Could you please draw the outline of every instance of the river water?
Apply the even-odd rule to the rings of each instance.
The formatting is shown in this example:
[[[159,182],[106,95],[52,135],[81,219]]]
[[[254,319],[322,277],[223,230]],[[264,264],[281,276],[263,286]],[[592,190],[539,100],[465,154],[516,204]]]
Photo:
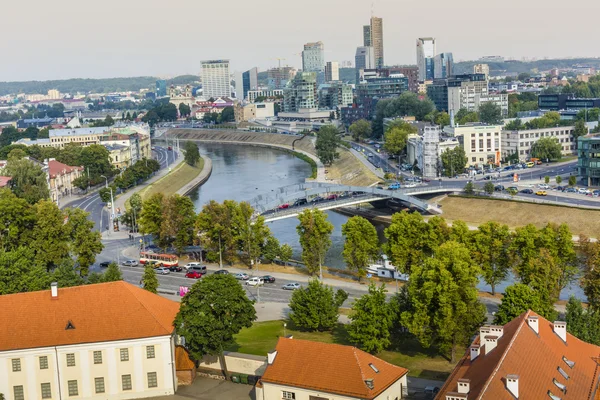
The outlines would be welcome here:
[[[311,174],[311,168],[307,163],[285,152],[267,148],[225,144],[199,144],[200,153],[209,157],[213,163],[212,175],[206,183],[189,194],[198,211],[210,200],[222,201],[228,199],[239,201],[250,201],[257,195],[266,194],[280,187],[301,183]],[[326,256],[325,265],[337,268],[345,268],[341,254],[343,247],[341,228],[348,218],[332,211],[326,211],[329,220],[334,226],[332,237],[332,245]],[[295,217],[268,223],[269,228],[281,244],[287,243],[294,249],[293,259],[301,260],[301,250],[296,229],[298,221]],[[561,292],[561,299],[568,299],[571,294],[585,300],[583,292],[576,283]],[[513,282],[512,278],[497,286],[496,291],[501,292]],[[477,286],[482,290],[492,291],[490,287],[482,282]],[[378,231],[382,232],[382,227],[378,226]]]

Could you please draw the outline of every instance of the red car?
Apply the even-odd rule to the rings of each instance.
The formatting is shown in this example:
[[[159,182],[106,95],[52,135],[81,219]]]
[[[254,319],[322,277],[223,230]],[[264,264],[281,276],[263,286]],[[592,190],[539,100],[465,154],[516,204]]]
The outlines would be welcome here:
[[[334,194],[332,194],[328,196],[327,199],[328,200],[336,200],[338,197],[338,195]]]
[[[202,274],[201,274],[196,271],[192,271],[185,274],[186,278],[199,279],[202,277]]]
[[[285,203],[280,205],[279,204],[278,209],[285,209],[289,208],[289,204],[287,203]]]

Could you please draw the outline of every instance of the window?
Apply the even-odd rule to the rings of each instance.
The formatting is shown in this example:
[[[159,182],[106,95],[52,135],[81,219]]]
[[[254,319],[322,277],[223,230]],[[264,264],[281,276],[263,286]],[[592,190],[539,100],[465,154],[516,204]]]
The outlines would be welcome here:
[[[78,387],[77,380],[69,380],[68,383],[68,390],[69,396],[78,396]]]
[[[557,368],[557,369],[560,374],[566,379],[568,380],[569,378],[568,374],[560,367]]]
[[[50,383],[42,383],[41,386],[41,395],[42,399],[50,399],[52,398],[51,385]]]
[[[94,379],[95,385],[95,393],[105,393],[105,389],[104,378],[102,377],[97,377]]]
[[[153,346],[146,346],[146,351],[147,357],[148,359],[152,359],[155,358],[155,347]]]
[[[126,348],[124,349],[120,349],[120,360],[123,361],[129,361],[129,356],[128,349]]]
[[[558,381],[555,377],[553,380],[553,382],[562,392],[566,393],[566,386]]]
[[[68,353],[67,355],[66,353],[67,367],[74,367],[75,365],[75,354],[73,353]]]
[[[21,363],[20,359],[12,359],[12,371],[15,372],[20,372],[21,370]]]
[[[131,376],[132,375],[128,374],[126,375],[122,375],[122,389],[123,391],[130,390],[132,389]]]
[[[24,400],[24,390],[22,385],[18,385],[13,387],[14,399],[17,400]]]
[[[369,364],[369,365],[374,372],[379,373],[379,370],[378,369],[374,364],[370,363]]]
[[[282,399],[287,400],[295,400],[295,393],[293,392],[282,391]]]
[[[94,350],[93,355],[94,364],[102,364],[102,352],[100,351],[95,351]]]
[[[148,388],[154,388],[158,387],[157,380],[157,373],[155,372],[150,372],[148,373],[147,374],[148,384]]]
[[[48,357],[46,356],[40,356],[39,359],[39,363],[40,369],[48,369]]]
[[[561,400],[561,398],[555,395],[554,395],[549,389],[547,393],[549,397],[553,400]]]
[[[575,362],[573,361],[568,360],[564,355],[562,358],[562,360],[571,368],[573,368],[575,364]]]

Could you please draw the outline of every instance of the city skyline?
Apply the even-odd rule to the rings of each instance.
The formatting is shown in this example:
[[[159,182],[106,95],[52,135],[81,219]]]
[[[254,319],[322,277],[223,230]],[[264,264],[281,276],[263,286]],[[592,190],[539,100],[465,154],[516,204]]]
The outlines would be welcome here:
[[[580,38],[593,37],[594,11],[600,11],[600,5],[590,1],[588,11],[575,19],[561,20],[561,35],[556,35],[553,24],[531,25],[532,17],[550,19],[552,10],[539,0],[525,3],[507,0],[502,9],[514,9],[510,25],[500,23],[492,34],[472,35],[473,25],[457,23],[465,9],[475,10],[483,15],[498,13],[492,4],[463,0],[460,5],[450,5],[437,0],[427,11],[427,25],[421,19],[405,17],[422,11],[416,2],[397,3],[391,0],[376,1],[372,13],[370,2],[349,9],[339,0],[324,3],[313,0],[306,0],[303,9],[312,9],[310,30],[304,21],[286,18],[292,11],[289,5],[258,0],[250,7],[239,1],[211,4],[211,18],[198,18],[207,13],[200,3],[184,0],[169,14],[158,1],[131,0],[126,3],[109,0],[103,3],[82,5],[72,0],[61,0],[61,8],[45,2],[31,9],[22,3],[11,3],[11,15],[27,15],[29,23],[25,30],[20,18],[8,18],[3,27],[8,32],[19,32],[3,43],[5,61],[0,66],[0,80],[7,81],[144,76],[173,76],[183,74],[200,74],[200,61],[206,59],[231,59],[231,70],[247,70],[255,66],[263,71],[278,64],[277,58],[286,58],[281,64],[301,68],[301,58],[298,54],[304,43],[322,41],[326,47],[325,62],[353,60],[356,48],[364,44],[363,27],[372,15],[384,19],[385,64],[416,64],[414,44],[417,37],[435,37],[440,51],[452,51],[456,61],[477,59],[483,56],[496,55],[519,59],[524,56],[537,58],[574,56],[591,57],[598,56],[594,47]],[[253,46],[239,39],[249,32],[256,40]],[[212,40],[198,41],[198,35],[206,37],[212,32],[216,35]],[[74,19],[70,9],[77,9],[82,17]],[[269,23],[259,24],[250,23],[258,18]]]

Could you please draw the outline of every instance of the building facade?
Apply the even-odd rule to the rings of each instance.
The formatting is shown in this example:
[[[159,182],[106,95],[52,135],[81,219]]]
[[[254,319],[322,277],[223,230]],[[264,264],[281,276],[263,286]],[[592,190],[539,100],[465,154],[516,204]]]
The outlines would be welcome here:
[[[252,103],[255,102],[256,99],[260,97],[271,98],[278,98],[283,96],[284,91],[281,89],[277,89],[273,90],[258,90],[254,91],[252,90],[248,91],[247,96],[247,100]]]
[[[325,68],[325,64],[324,45],[321,41],[315,42],[308,43],[304,45],[304,49],[302,53],[302,60],[303,72],[324,72]]]
[[[157,80],[156,83],[155,92],[156,98],[159,98],[167,96],[167,84],[166,80]]]
[[[588,135],[586,136],[582,136],[578,138],[578,175],[587,186],[600,186],[600,135]]]
[[[371,45],[374,49],[375,67],[378,68],[383,68],[385,64],[384,61],[384,50],[383,27],[383,22],[382,18],[372,16],[370,20],[370,31]]]
[[[283,90],[288,84],[295,76],[297,71],[294,67],[284,66],[286,67],[281,67],[269,69],[267,73],[268,84],[269,90]]]
[[[339,81],[339,66],[338,62],[334,61],[331,61],[326,63],[325,68],[325,82],[328,83],[334,81]]]
[[[600,107],[600,99],[592,98],[576,98],[572,95],[568,94],[540,94],[538,97],[538,106],[540,110],[552,111],[567,110],[582,110]]]
[[[369,46],[357,47],[355,58],[356,80],[356,84],[360,83],[360,78],[361,70],[371,69],[375,69],[375,60],[374,51],[373,47]]]
[[[555,138],[561,146],[563,155],[570,155],[574,153],[576,148],[576,140],[574,137],[574,126],[562,126],[560,127],[513,131],[504,130],[502,133],[503,151],[503,158],[509,157],[510,155],[517,154],[520,161],[528,161],[531,157],[531,147],[541,138]]]
[[[235,79],[236,97],[238,100],[242,100],[247,99],[248,92],[251,90],[258,90],[258,69],[255,67],[247,71],[236,73]]]
[[[488,125],[477,123],[474,123],[461,126],[446,126],[443,131],[448,135],[456,138],[465,151],[468,166],[480,167],[491,164],[495,165],[499,165],[502,155],[502,126],[498,125]]]
[[[50,197],[53,202],[57,202],[60,198],[71,195],[76,187],[73,184],[74,180],[82,176],[83,172],[83,167],[77,166],[70,166],[59,162],[52,158],[44,162],[48,168]]]
[[[288,87],[284,91],[284,112],[300,112],[301,109],[318,109],[319,106],[317,88],[317,79],[316,72],[302,72],[297,74]]]
[[[259,120],[263,120],[274,117],[274,102],[264,102],[244,104],[243,102],[236,102],[234,109],[235,123],[245,122],[258,119]]]
[[[473,67],[473,73],[476,74],[484,74],[486,77],[486,79],[489,78],[490,71],[489,69],[489,65],[487,64],[475,64]]]
[[[448,78],[453,75],[453,57],[452,53],[440,53],[434,57],[434,78],[439,79]]]
[[[327,84],[319,86],[319,106],[322,108],[332,110],[344,107],[351,106],[353,102],[353,93],[352,86],[348,84],[336,81]]]
[[[371,26],[369,25],[364,25],[363,28],[363,46],[368,47],[368,46],[372,46],[371,35]]]
[[[434,80],[434,57],[436,53],[436,48],[435,39],[431,37],[427,38],[418,38],[416,42],[417,61],[417,65],[419,72],[419,81]]]
[[[229,60],[206,60],[201,62],[201,70],[202,68],[201,76],[202,80],[203,96],[207,98],[227,97],[231,96],[229,63]]]

